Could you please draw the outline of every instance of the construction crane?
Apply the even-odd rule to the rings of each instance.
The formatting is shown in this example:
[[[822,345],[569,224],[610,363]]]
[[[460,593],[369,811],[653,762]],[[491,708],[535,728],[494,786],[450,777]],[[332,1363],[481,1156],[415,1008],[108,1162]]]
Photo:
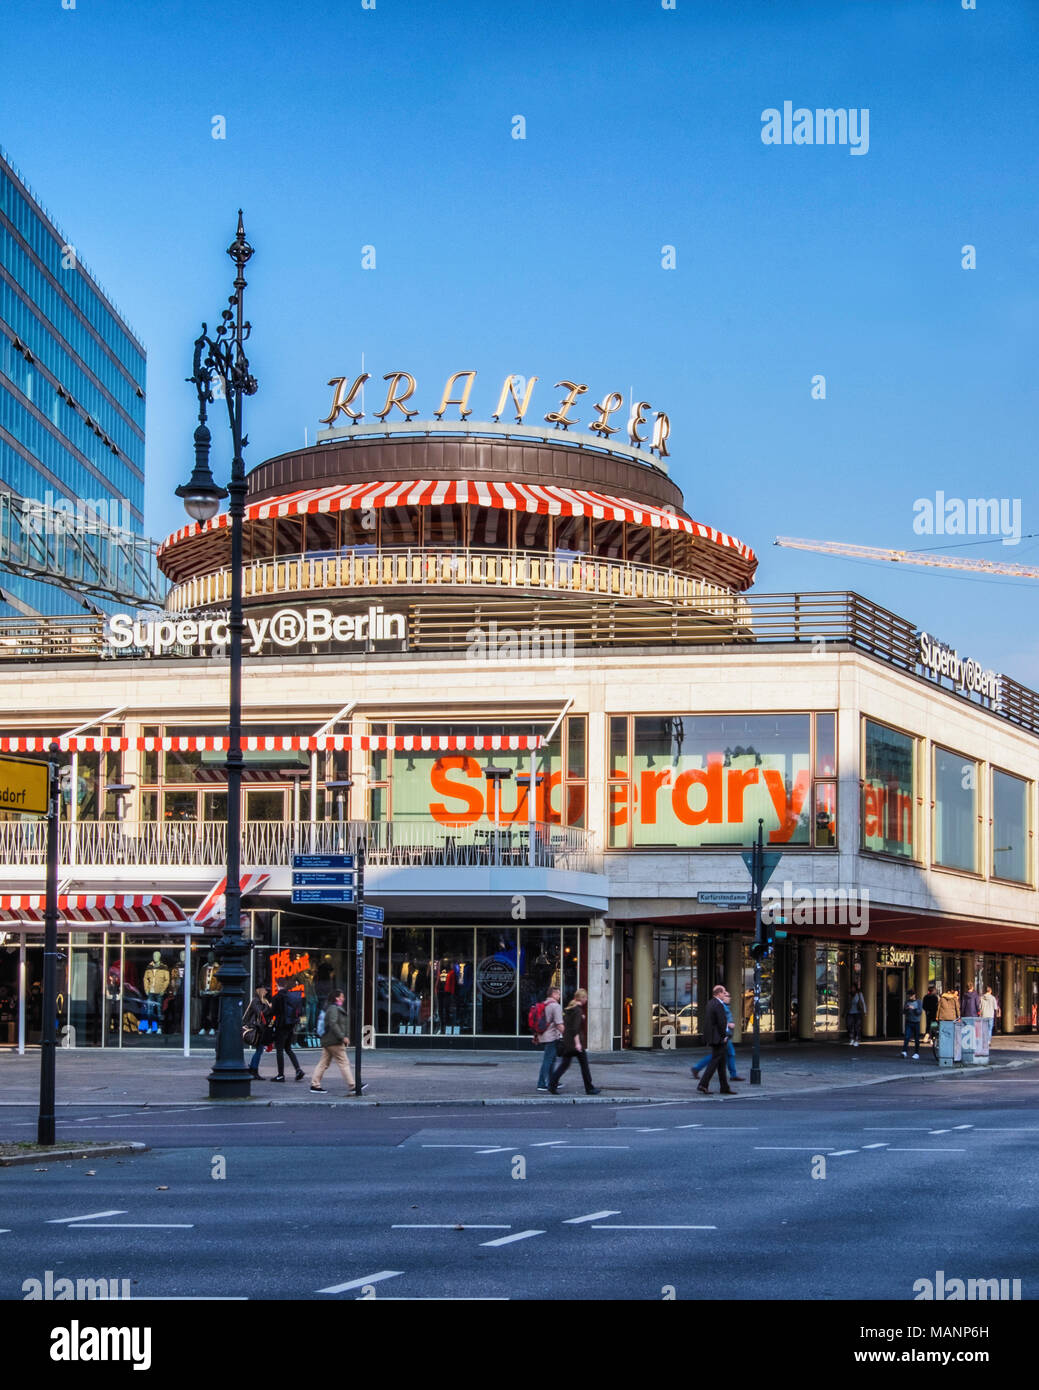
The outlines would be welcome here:
[[[777,536],[774,545],[866,560],[878,560],[915,566],[947,568],[1008,577],[1039,579],[1039,568],[1018,564],[949,556],[928,552],[919,552],[858,545],[829,541],[819,541]]]

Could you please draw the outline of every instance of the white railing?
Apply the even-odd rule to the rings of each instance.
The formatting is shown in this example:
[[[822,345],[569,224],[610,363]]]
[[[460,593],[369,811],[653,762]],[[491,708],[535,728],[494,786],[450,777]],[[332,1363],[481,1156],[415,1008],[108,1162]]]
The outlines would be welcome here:
[[[496,829],[484,826],[443,825],[429,822],[347,822],[306,823],[248,822],[241,827],[241,863],[247,867],[287,867],[294,854],[352,853],[363,838],[369,864],[401,867],[418,866],[528,866],[602,873],[602,858],[595,850],[591,833],[582,829],[539,823]],[[226,828],[223,823],[191,822],[162,823],[124,822],[62,824],[59,840],[59,862],[62,869],[92,867],[222,867],[226,861]],[[44,866],[46,862],[46,826],[42,821],[0,823],[0,866]]]
[[[691,603],[709,600],[721,616],[744,617],[745,603],[731,589],[669,568],[584,554],[498,550],[375,547],[259,559],[243,566],[243,592],[245,599],[349,590],[377,592],[395,588],[430,588],[531,589],[561,593]],[[165,601],[168,611],[183,611],[230,602],[230,570],[226,568],[175,584]]]

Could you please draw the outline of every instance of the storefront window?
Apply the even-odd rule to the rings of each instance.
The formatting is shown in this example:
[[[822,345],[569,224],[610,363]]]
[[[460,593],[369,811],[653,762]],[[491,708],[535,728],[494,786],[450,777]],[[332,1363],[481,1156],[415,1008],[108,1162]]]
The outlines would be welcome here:
[[[862,815],[863,848],[911,859],[915,856],[914,813],[916,790],[916,739],[868,719],[864,723],[864,771],[861,815]]]
[[[935,746],[934,751],[934,863],[944,867],[973,872],[977,870],[978,821],[976,812],[978,764],[960,754]]]
[[[475,1030],[478,1035],[515,1035],[517,1028],[517,976],[522,970],[519,954],[517,938],[506,929],[481,929],[476,931],[475,1002]]]
[[[653,1037],[671,1036],[677,1041],[700,1033],[698,970],[698,936],[690,933],[662,932],[653,934],[654,980]]]
[[[815,785],[815,845],[819,848],[833,848],[837,841],[836,808],[836,784],[820,782]]]
[[[432,998],[431,1032],[440,1035],[473,1035],[473,993],[474,979],[473,956],[473,932],[471,928],[455,929],[435,929],[433,948],[436,954],[431,968]]]
[[[430,1033],[432,1029],[431,931],[392,928],[389,945],[379,952],[379,970],[376,980],[375,1026],[378,1033],[402,1034]]]
[[[841,1027],[839,992],[839,949],[822,947],[816,949],[816,987],[815,1032],[836,1033]]]
[[[743,947],[743,990],[742,999],[733,998],[730,1005],[735,1019],[738,1011],[744,1036],[752,1032],[754,1024],[754,960],[750,952],[750,943],[745,941]],[[775,961],[773,956],[765,956],[761,962],[760,1005],[761,1009],[760,1032],[771,1033],[776,1031],[774,982],[775,978]]]
[[[755,837],[759,818],[764,820],[766,845],[788,847],[812,844],[811,715],[683,715],[634,717],[632,768],[625,787],[611,786],[611,845],[706,848],[747,846]],[[611,753],[620,754],[619,730],[611,720]],[[617,832],[626,826],[628,842]]]
[[[991,872],[993,876],[1019,883],[1031,883],[1030,863],[1031,853],[1028,811],[1031,783],[993,768],[992,777],[992,843]]]

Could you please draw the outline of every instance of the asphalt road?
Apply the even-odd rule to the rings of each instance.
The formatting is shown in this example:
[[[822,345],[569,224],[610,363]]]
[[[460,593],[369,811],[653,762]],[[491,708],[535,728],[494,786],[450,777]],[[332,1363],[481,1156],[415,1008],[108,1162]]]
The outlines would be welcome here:
[[[1039,1149],[1039,1079],[1026,1072],[951,1081],[925,1089],[909,1083],[760,1103],[717,1099],[638,1107],[546,1105],[513,1110],[440,1107],[400,1110],[315,1104],[122,1112],[110,1106],[59,1120],[59,1137],[144,1139],[153,1150],[140,1156],[39,1164],[0,1170],[0,1298],[23,1299],[23,1281],[44,1276],[129,1279],[131,1298],[465,1299],[469,1298],[913,1300],[915,1281],[937,1277],[1019,1279],[1025,1301],[1039,1291],[1039,1251],[1035,1222]],[[3,1121],[6,1137],[33,1136],[32,1112],[7,1110]]]

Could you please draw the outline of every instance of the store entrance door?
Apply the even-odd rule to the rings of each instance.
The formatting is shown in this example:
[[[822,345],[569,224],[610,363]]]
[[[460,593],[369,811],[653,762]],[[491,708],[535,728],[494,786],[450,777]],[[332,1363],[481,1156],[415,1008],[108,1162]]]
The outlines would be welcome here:
[[[884,989],[883,993],[884,1005],[884,1037],[895,1038],[903,1035],[902,1011],[905,999],[907,970],[887,967],[881,971]]]

